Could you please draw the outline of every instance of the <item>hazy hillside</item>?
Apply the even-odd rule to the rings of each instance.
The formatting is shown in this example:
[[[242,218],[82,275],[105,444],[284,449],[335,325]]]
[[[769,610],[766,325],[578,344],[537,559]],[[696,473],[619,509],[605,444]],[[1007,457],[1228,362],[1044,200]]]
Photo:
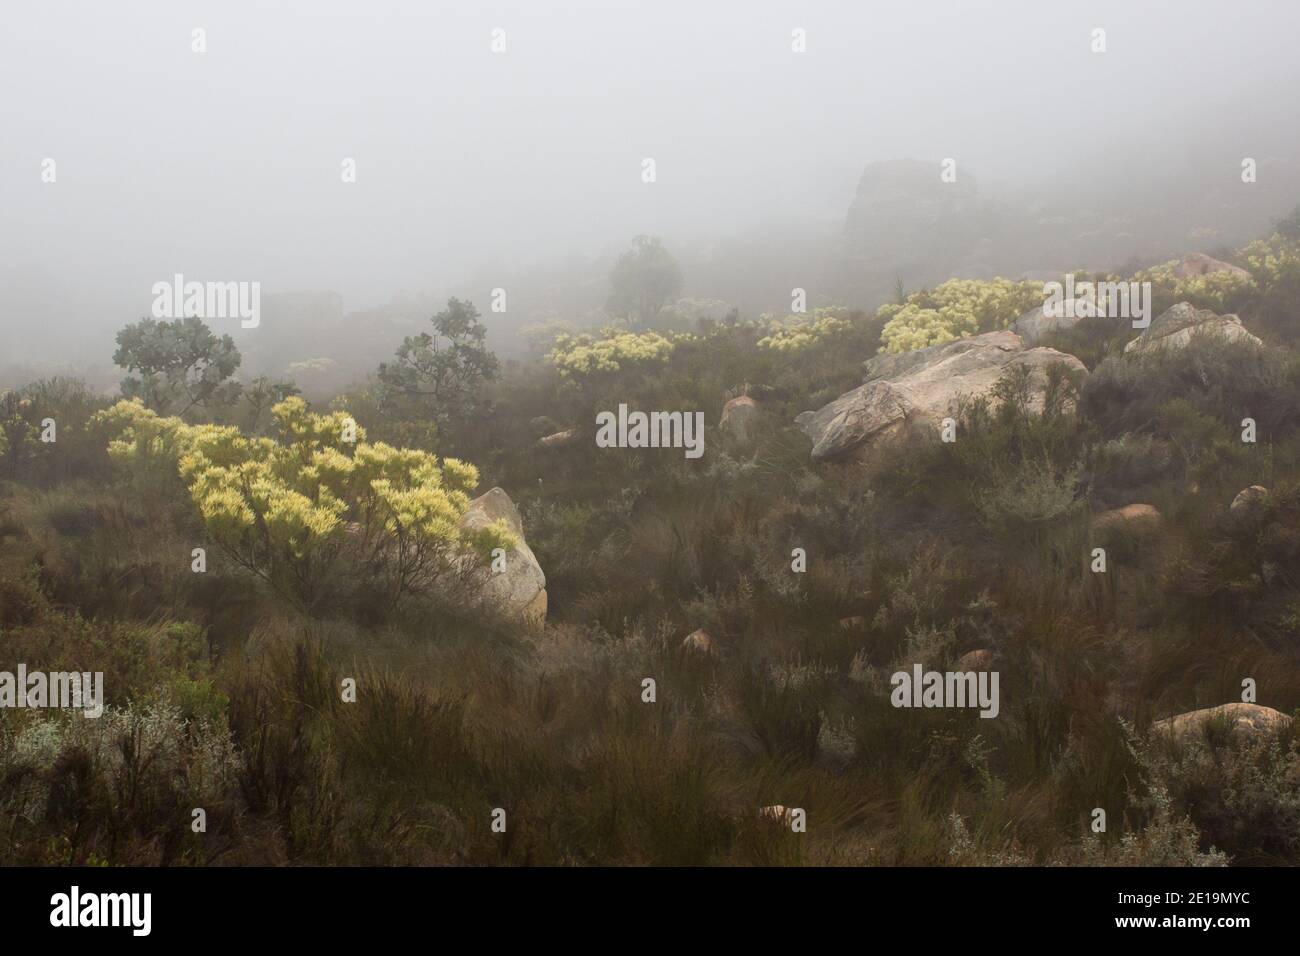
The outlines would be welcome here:
[[[113,867],[398,866],[1276,867],[1300,865],[1300,156],[1294,44],[1300,11],[1281,4],[932,4],[648,4],[362,5],[329,2],[185,10],[155,3],[16,10],[0,47],[0,89],[9,89],[0,186],[0,865],[27,867]],[[1023,879],[1056,893],[1046,868]],[[940,906],[983,908],[955,893]]]

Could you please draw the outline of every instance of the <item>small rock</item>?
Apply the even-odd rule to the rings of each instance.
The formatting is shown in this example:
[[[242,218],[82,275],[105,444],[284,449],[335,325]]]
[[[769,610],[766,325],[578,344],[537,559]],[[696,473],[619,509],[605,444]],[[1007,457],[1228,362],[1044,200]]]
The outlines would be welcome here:
[[[992,668],[994,659],[992,650],[982,648],[969,651],[957,660],[954,669],[959,672],[980,671],[986,671]]]
[[[1159,525],[1162,516],[1158,509],[1149,504],[1135,503],[1095,515],[1093,519],[1094,528],[1101,530],[1108,530],[1120,527],[1130,528],[1136,530],[1149,530]]]
[[[740,441],[746,441],[760,410],[759,402],[748,395],[742,395],[725,402],[719,425],[722,429]]]
[[[1247,512],[1266,499],[1269,493],[1266,487],[1258,485],[1253,485],[1238,493],[1230,505],[1230,512],[1239,514]]]
[[[560,448],[573,444],[578,439],[578,430],[574,428],[547,435],[539,439],[537,443],[539,447],[551,449]]]
[[[711,654],[715,652],[715,646],[712,637],[702,629],[698,629],[687,636],[682,643],[682,647],[688,650]]]

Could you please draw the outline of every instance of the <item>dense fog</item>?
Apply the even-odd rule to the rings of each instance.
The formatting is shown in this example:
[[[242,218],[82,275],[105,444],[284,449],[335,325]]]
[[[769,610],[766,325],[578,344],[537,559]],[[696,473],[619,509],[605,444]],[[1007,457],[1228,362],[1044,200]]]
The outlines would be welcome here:
[[[1293,3],[1245,2],[1213,15],[1200,3],[27,3],[10,9],[0,42],[0,376],[10,385],[60,368],[92,375],[110,366],[113,332],[149,312],[152,285],[178,273],[201,281],[258,281],[267,300],[262,335],[286,340],[262,370],[245,334],[246,370],[283,374],[285,362],[327,355],[345,364],[358,353],[333,333],[313,343],[312,326],[346,327],[361,345],[381,318],[407,328],[452,293],[473,299],[484,313],[495,348],[519,352],[517,329],[555,315],[579,325],[604,302],[609,264],[639,234],[659,235],[682,264],[686,296],[735,304],[744,315],[788,308],[789,289],[807,287],[812,302],[874,308],[898,280],[911,288],[952,275],[1117,267],[1190,251],[1212,251],[1263,232],[1300,195],[1295,39],[1300,11]],[[966,199],[960,230],[879,217],[867,181],[871,163],[910,160],[932,170],[936,197]],[[958,189],[942,193],[939,163],[955,159]],[[502,315],[485,308],[492,288],[507,288],[510,306]],[[1256,183],[1242,184],[1241,163],[1257,161]],[[1105,53],[1094,52],[1094,30],[1104,29]],[[643,161],[653,159],[655,181],[646,182]]]

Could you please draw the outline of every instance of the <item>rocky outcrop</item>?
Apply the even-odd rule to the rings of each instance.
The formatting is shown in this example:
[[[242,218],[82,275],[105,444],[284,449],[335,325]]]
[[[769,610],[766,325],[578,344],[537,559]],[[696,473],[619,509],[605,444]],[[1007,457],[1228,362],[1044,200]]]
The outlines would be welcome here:
[[[926,160],[898,159],[873,162],[865,167],[845,219],[842,250],[849,264],[846,290],[852,298],[879,299],[891,292],[899,280],[908,288],[928,287],[955,276],[992,277],[1000,260],[982,239],[987,239],[994,212],[979,196],[976,180],[965,164],[956,170],[956,178],[946,177],[942,156]]]
[[[458,525],[461,530],[472,531],[488,526],[499,519],[504,521],[517,541],[515,546],[505,553],[505,569],[497,572],[489,566],[476,565],[468,574],[471,586],[476,588],[488,606],[499,613],[523,620],[533,625],[542,625],[545,620],[547,603],[545,574],[526,541],[520,516],[513,502],[502,488],[496,487],[472,500]]]
[[[748,441],[754,424],[760,412],[759,402],[749,395],[741,395],[726,402],[723,408],[719,425],[724,432],[739,441]]]
[[[1188,712],[1155,722],[1152,726],[1152,733],[1170,737],[1179,742],[1184,743],[1201,738],[1208,721],[1225,721],[1230,728],[1232,739],[1237,742],[1252,741],[1264,735],[1289,726],[1292,718],[1274,709],[1259,704],[1234,702],[1214,707]]]
[[[846,237],[850,251],[857,256],[905,263],[938,257],[956,259],[969,254],[975,245],[979,209],[978,188],[973,177],[963,170],[952,183],[943,181],[940,161],[903,159],[872,162],[864,169],[846,218]]]
[[[1184,349],[1195,336],[1212,336],[1229,342],[1246,341],[1258,345],[1262,344],[1260,340],[1245,329],[1236,315],[1217,315],[1213,311],[1197,309],[1188,302],[1180,302],[1152,321],[1139,337],[1126,345],[1124,353],[1141,353],[1164,349]]]
[[[1001,376],[1018,364],[1030,368],[1032,388],[1029,405],[1031,411],[1042,411],[1047,366],[1060,362],[1072,371],[1087,372],[1081,361],[1072,356],[1049,348],[1026,348],[1021,337],[1008,329],[904,353],[879,355],[864,363],[864,384],[816,411],[803,412],[795,421],[813,442],[812,458],[817,461],[841,459],[872,443],[899,432],[906,423],[915,419],[937,420],[956,412],[959,399],[989,396]]]
[[[1191,278],[1211,273],[1229,273],[1244,279],[1251,279],[1250,273],[1246,270],[1201,253],[1192,253],[1185,256],[1173,266],[1173,274],[1179,278]]]

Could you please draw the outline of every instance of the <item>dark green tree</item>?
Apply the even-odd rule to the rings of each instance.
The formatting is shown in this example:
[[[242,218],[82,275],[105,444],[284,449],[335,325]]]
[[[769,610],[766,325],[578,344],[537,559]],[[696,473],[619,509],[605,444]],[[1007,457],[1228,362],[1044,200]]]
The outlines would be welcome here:
[[[485,346],[486,330],[473,303],[452,297],[445,308],[431,318],[434,334],[425,333],[405,338],[397,350],[393,361],[380,364],[377,374],[377,395],[381,409],[386,412],[432,419],[440,428],[467,421],[477,408],[484,384],[496,378],[499,370],[498,358]]]

